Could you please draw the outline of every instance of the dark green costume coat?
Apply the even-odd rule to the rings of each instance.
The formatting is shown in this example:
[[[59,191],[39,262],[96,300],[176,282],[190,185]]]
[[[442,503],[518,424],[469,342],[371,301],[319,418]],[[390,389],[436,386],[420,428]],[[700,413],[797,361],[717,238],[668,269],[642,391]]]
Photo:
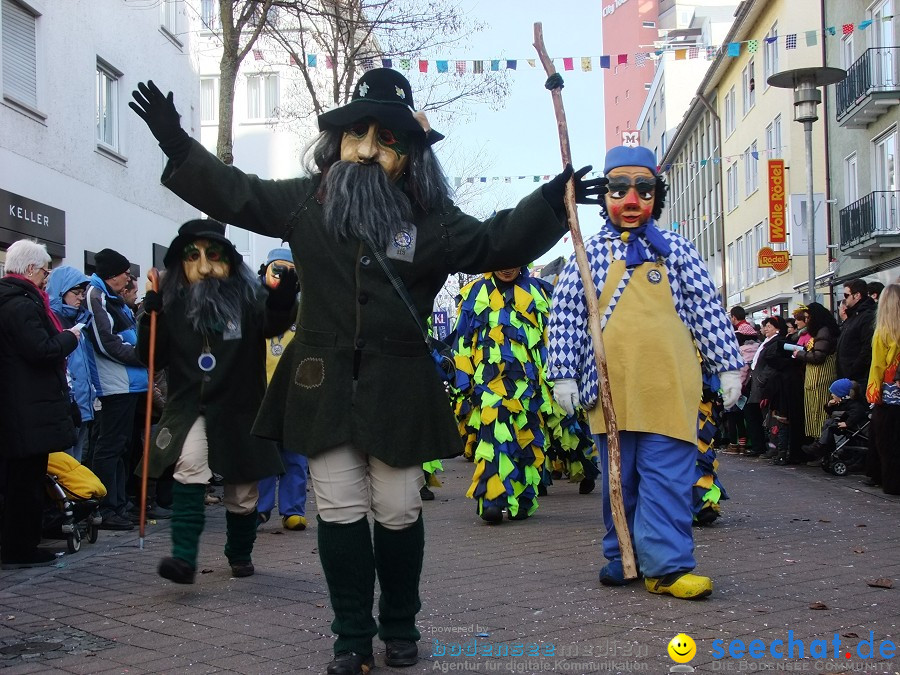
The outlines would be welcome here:
[[[265,339],[284,327],[267,315],[261,298],[253,311],[243,313],[240,339],[225,339],[222,332],[213,333],[208,339],[210,353],[216,357],[216,366],[209,374],[201,370],[197,361],[205,346],[203,336],[188,323],[182,300],[158,315],[155,360],[155,369],[168,368],[168,394],[166,404],[151,444],[148,476],[158,476],[178,459],[187,434],[199,415],[205,416],[209,452],[207,460],[212,471],[223,476],[225,482],[233,484],[252,482],[284,471],[277,448],[274,443],[251,435],[251,428],[266,390]],[[139,324],[138,347],[140,358],[149,363],[149,315],[144,315]]]
[[[402,467],[460,454],[463,448],[444,389],[413,318],[367,246],[358,240],[338,242],[322,227],[323,209],[314,196],[321,177],[266,181],[224,164],[194,141],[188,158],[180,166],[170,162],[163,175],[163,183],[177,195],[214,218],[268,236],[281,238],[290,243],[299,276],[302,298],[295,338],[285,351],[269,387],[253,433],[281,441],[285,447],[311,457],[346,442],[392,466]],[[566,231],[565,224],[538,189],[512,209],[501,211],[484,223],[465,214],[449,201],[439,211],[415,213],[416,243],[412,261],[390,261],[405,284],[423,321],[431,316],[434,299],[451,272],[474,273],[520,267],[549,249]],[[358,361],[358,380],[354,387],[354,359]]]

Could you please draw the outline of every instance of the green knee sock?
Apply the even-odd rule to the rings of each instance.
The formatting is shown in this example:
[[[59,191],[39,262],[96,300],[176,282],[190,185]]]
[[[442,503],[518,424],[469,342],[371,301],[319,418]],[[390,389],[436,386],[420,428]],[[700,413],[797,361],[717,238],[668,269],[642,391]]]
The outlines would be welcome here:
[[[257,530],[257,512],[255,508],[251,514],[239,515],[226,510],[226,517],[227,535],[225,549],[225,554],[230,564],[251,562],[253,546],[256,538]]]
[[[318,517],[318,550],[329,591],[334,617],[331,627],[337,638],[334,647],[335,655],[349,650],[365,656],[372,655],[372,639],[377,632],[372,610],[374,595],[375,567],[371,536],[367,518],[348,524],[328,523]]]
[[[375,561],[381,592],[379,603],[379,636],[382,640],[399,639],[418,641],[421,636],[415,625],[416,616],[421,608],[419,585],[424,553],[424,526],[421,513],[414,524],[402,530],[393,530],[386,528],[376,521],[374,527],[374,545]]]
[[[206,486],[202,484],[183,484],[176,481],[173,486],[172,491],[173,499],[171,525],[172,553],[173,557],[183,560],[196,568],[199,542],[205,520],[205,504]]]

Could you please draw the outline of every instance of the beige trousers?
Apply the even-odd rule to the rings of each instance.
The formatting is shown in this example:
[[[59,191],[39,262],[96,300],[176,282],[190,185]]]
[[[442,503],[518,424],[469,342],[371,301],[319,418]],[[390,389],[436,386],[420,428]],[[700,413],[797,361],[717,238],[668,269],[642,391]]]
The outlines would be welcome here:
[[[213,477],[208,462],[208,443],[204,416],[198,416],[187,435],[175,468],[174,479],[183,484],[207,484]],[[227,511],[240,515],[245,515],[255,512],[258,500],[258,482],[251,482],[239,484],[224,484],[224,504]]]
[[[373,512],[376,521],[387,529],[398,530],[405,529],[416,522],[422,509],[421,499],[419,491],[424,484],[424,475],[421,465],[399,468],[392,467],[346,444],[331,449],[308,460],[319,516],[325,522],[348,524],[356,522]]]

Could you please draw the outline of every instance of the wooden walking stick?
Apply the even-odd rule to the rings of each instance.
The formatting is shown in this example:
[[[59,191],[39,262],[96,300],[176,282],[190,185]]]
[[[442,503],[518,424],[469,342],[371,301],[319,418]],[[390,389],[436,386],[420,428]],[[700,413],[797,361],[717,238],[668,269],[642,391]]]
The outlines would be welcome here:
[[[564,201],[577,264],[585,293],[588,316],[588,327],[592,340],[598,378],[600,403],[606,422],[608,454],[608,470],[606,478],[608,482],[611,511],[620,549],[625,579],[635,579],[637,575],[634,553],[624,505],[621,483],[621,460],[618,428],[610,390],[608,371],[602,336],[597,292],[586,253],[578,221],[573,177],[567,182]],[[561,93],[562,86],[550,89],[558,128],[563,167],[572,163],[566,118]],[[541,23],[537,21],[534,25],[534,46],[549,78],[558,73],[545,48]]]
[[[140,501],[139,532],[139,548],[143,551],[145,532],[147,497],[147,489],[152,418],[153,393],[155,370],[155,356],[157,321],[157,311],[150,311],[150,318],[148,373],[148,387],[145,416]],[[155,268],[151,268],[148,272],[148,276],[153,292],[158,291],[158,275]]]

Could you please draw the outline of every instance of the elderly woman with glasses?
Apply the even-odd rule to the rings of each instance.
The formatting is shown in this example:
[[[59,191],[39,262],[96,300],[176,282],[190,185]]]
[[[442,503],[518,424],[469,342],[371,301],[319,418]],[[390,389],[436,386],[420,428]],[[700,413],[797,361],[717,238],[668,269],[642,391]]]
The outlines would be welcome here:
[[[81,331],[76,327],[64,329],[51,309],[49,299],[45,291],[51,260],[44,246],[28,240],[22,240],[10,245],[6,257],[6,275],[0,281],[0,392],[0,459],[2,463],[0,487],[3,491],[4,503],[0,527],[0,562],[4,569],[50,565],[56,559],[52,552],[40,549],[45,476],[49,453],[71,447],[76,439],[66,375],[66,356],[77,348]]]

